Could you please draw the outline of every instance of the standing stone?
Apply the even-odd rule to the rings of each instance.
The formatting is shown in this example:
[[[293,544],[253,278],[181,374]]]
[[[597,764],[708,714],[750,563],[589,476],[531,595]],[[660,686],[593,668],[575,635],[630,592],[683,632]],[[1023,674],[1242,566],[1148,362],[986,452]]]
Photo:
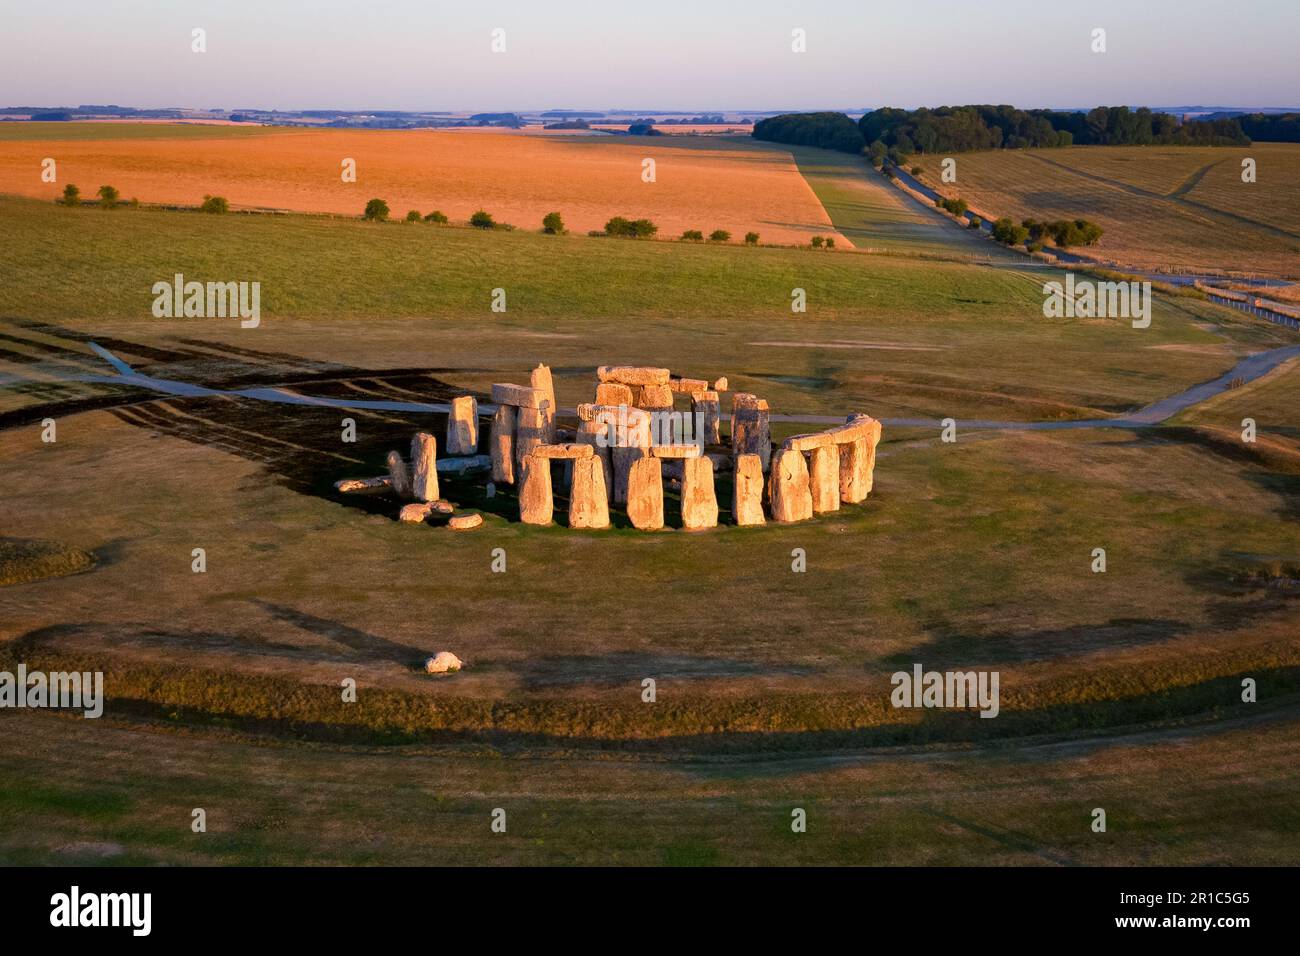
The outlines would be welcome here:
[[[553,515],[553,496],[551,478],[551,460],[538,458],[530,454],[525,456],[521,464],[518,499],[520,507],[520,518],[523,523],[539,525],[550,525]]]
[[[404,460],[397,451],[389,451],[387,458],[387,463],[391,487],[398,498],[405,499],[412,497],[412,487],[410,473]]]
[[[766,400],[754,399],[734,409],[732,419],[732,433],[733,453],[738,454],[757,454],[761,460],[765,471],[769,469],[771,459],[770,414]]]
[[[808,470],[802,453],[791,449],[781,449],[772,460],[769,497],[772,516],[775,521],[785,523],[801,521],[810,518],[813,512]]]
[[[632,461],[628,477],[627,512],[633,526],[640,530],[658,530],[664,526],[664,494],[660,460],[649,456]]]
[[[734,459],[735,465],[733,505],[733,516],[737,525],[744,526],[765,524],[765,519],[762,505],[764,481],[760,456],[749,454],[741,454]]]
[[[543,408],[543,416],[542,435],[544,443],[554,443],[555,439],[557,406],[551,371],[546,365],[540,364],[532,370],[530,383],[532,387],[544,393],[547,400],[547,407]]]
[[[573,470],[569,502],[569,528],[606,528],[609,524],[608,496],[604,470],[598,456],[569,460]]]
[[[840,496],[843,503],[858,503],[865,499],[873,488],[876,451],[882,432],[881,423],[867,416],[851,416],[846,430],[854,436],[853,440],[840,444]]]
[[[813,510],[817,513],[821,513],[840,510],[840,459],[839,446],[833,443],[814,448],[811,453],[810,482]]]
[[[517,415],[515,407],[507,405],[499,405],[493,417],[490,438],[492,467],[492,481],[513,484],[515,472],[514,448],[516,419]]]
[[[720,402],[718,393],[714,391],[704,391],[692,395],[692,411],[702,415],[703,427],[702,441],[707,444],[720,444]]]
[[[614,473],[614,499],[616,503],[622,504],[628,501],[628,485],[630,470],[635,462],[648,456],[651,443],[650,416],[643,410],[627,408],[623,420],[617,427],[616,439],[618,443],[612,450],[612,462]]]
[[[452,399],[448,418],[447,429],[446,454],[450,456],[472,455],[477,452],[478,436],[478,419],[477,400],[472,396],[461,396]]]
[[[716,527],[719,511],[715,491],[712,461],[706,457],[681,459],[683,470],[680,499],[683,527],[689,531]]]
[[[521,467],[523,460],[537,445],[546,444],[544,434],[546,425],[545,412],[542,408],[521,407],[518,411],[515,444],[515,457],[517,469]]]
[[[633,388],[625,384],[609,382],[611,383],[599,383],[596,389],[595,403],[599,405],[617,406],[622,405],[630,406],[634,404]]]
[[[594,453],[601,460],[607,492],[612,492],[614,485],[611,449],[614,430],[608,423],[597,421],[585,421],[580,424],[576,437],[578,442],[591,445]]]
[[[413,437],[411,447],[412,475],[409,495],[421,501],[432,501],[439,498],[439,490],[436,454],[437,447],[435,438],[431,434],[420,432]]]

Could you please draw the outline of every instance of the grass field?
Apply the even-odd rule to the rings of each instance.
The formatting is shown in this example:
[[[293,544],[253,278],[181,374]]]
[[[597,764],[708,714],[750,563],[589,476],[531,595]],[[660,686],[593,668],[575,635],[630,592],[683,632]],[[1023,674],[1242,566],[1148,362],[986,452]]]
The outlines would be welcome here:
[[[957,159],[957,182],[940,187],[945,194],[962,196],[975,208],[1014,219],[1088,218],[1106,230],[1099,245],[1081,251],[1143,270],[1236,272],[1300,279],[1300,145],[1259,143],[1240,148],[1134,147],[1082,147],[1042,150],[1007,150],[959,155]],[[938,181],[938,157],[917,159],[926,170],[924,179],[934,186]],[[1253,184],[1241,182],[1242,159],[1255,158],[1258,178]]]
[[[8,126],[0,137],[0,192],[52,199],[71,181],[89,198],[105,182],[146,203],[197,205],[206,194],[223,195],[236,208],[266,208],[359,216],[371,197],[385,198],[396,219],[412,208],[424,214],[436,209],[463,224],[477,209],[487,209],[498,221],[537,231],[546,213],[560,210],[569,229],[581,233],[602,228],[611,216],[654,219],[663,238],[677,238],[685,229],[728,230],[737,243],[752,229],[770,244],[805,244],[813,234],[832,234],[829,220],[786,151],[744,138],[565,136],[522,135],[502,130],[409,131],[248,129],[237,127],[164,127],[155,139],[135,131],[159,127],[77,124],[59,138],[43,139],[49,124],[33,124],[32,139],[20,140]],[[40,173],[44,156],[58,160],[59,183],[42,183]],[[342,183],[340,165],[345,157],[356,160],[357,182]],[[655,160],[655,182],[642,181],[643,159]],[[104,130],[103,138],[87,139],[89,126]]]
[[[0,711],[0,861],[13,862],[199,863],[1284,863],[1294,856],[1300,660],[1295,601],[1300,597],[1300,470],[1216,433],[1252,413],[1264,434],[1290,436],[1295,369],[1288,365],[1158,428],[963,432],[949,445],[933,427],[886,428],[869,500],[797,526],[721,527],[707,534],[569,530],[520,525],[512,494],[486,499],[479,481],[446,481],[444,496],[487,517],[471,535],[395,522],[393,501],[339,497],[335,479],[380,473],[384,455],[422,427],[442,436],[444,418],[357,410],[358,442],[341,442],[341,411],[224,397],[182,398],[77,377],[105,375],[92,339],[146,375],[225,388],[275,384],[307,395],[437,401],[552,365],[562,406],[590,399],[597,363],[653,363],[764,395],[778,413],[1032,421],[1114,417],[1222,374],[1243,355],[1296,341],[1294,334],[1192,296],[1158,296],[1151,325],[1043,319],[1041,283],[1056,273],[1022,260],[958,261],[962,232],[857,187],[842,159],[799,152],[798,162],[835,223],[862,246],[893,245],[890,255],[694,245],[382,225],[315,216],[208,216],[182,211],[68,209],[30,198],[0,197],[0,232],[21,237],[0,256],[0,458],[6,462],[3,560],[13,583],[0,588],[0,668],[104,669],[109,702],[100,722]],[[1003,686],[999,719],[889,707],[890,674],[919,662],[928,668],[997,669]],[[150,286],[180,270],[188,277],[261,281],[263,321],[152,319]],[[418,662],[444,648],[469,662],[455,677],[429,679]],[[809,838],[792,842],[790,808],[809,808]],[[492,836],[487,815],[498,805],[510,812],[509,835]],[[194,806],[209,811],[206,840],[188,829]],[[1094,806],[1107,807],[1111,833],[1089,831]],[[1259,704],[1240,702],[1242,677],[1259,681]],[[790,313],[791,288],[808,290],[809,312]],[[507,313],[488,310],[495,287],[508,290]],[[207,573],[191,573],[192,548],[206,549]],[[58,442],[41,442],[43,418],[57,419]],[[339,697],[344,677],[359,683],[355,705]],[[657,702],[641,701],[643,678],[657,679]],[[794,547],[806,549],[808,571],[791,571]],[[1107,572],[1091,571],[1095,547],[1107,549]],[[492,549],[505,548],[507,571],[491,571]],[[776,437],[807,427],[778,422]]]

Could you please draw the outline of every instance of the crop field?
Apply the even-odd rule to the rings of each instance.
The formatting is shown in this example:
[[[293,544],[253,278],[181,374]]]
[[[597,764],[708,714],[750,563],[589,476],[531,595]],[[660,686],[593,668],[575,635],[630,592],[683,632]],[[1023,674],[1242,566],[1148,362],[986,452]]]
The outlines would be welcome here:
[[[992,151],[957,155],[957,182],[940,187],[945,194],[958,195],[990,215],[1038,219],[1087,218],[1105,229],[1099,245],[1078,251],[1136,269],[1166,271],[1213,271],[1300,278],[1300,144],[1259,143],[1246,147],[1073,147],[1065,149]],[[920,159],[926,182],[938,183],[938,157]],[[1242,159],[1255,159],[1257,182],[1242,183]]]
[[[1157,295],[1149,329],[1116,319],[1044,319],[1041,283],[1061,273],[1003,251],[907,204],[875,173],[854,181],[854,158],[681,137],[681,157],[796,182],[816,209],[796,220],[890,254],[538,235],[306,216],[208,216],[181,210],[65,208],[34,198],[0,196],[0,286],[0,435],[5,517],[0,539],[0,667],[104,670],[109,704],[98,722],[41,713],[0,712],[0,861],[112,863],[1166,864],[1287,862],[1300,821],[1300,637],[1300,470],[1272,446],[1234,447],[1220,433],[1254,414],[1262,436],[1295,440],[1295,361],[1150,428],[1098,427],[1228,372],[1248,354],[1297,343],[1295,334],[1191,295]],[[843,415],[860,409],[887,421],[869,499],[799,525],[741,528],[729,522],[730,477],[719,475],[723,524],[707,533],[570,530],[522,525],[510,490],[488,499],[480,479],[446,479],[443,496],[486,517],[472,534],[396,522],[393,500],[338,495],[335,480],[376,475],[418,428],[443,436],[446,415],[284,404],[228,394],[169,394],[117,380],[92,341],[150,379],[227,390],[273,386],[314,397],[440,402],[551,365],[561,407],[591,400],[596,364],[654,364],[765,396],[777,415]],[[928,668],[990,668],[1002,674],[1000,718],[890,707],[890,674],[920,661]],[[262,320],[152,318],[151,285],[174,274],[261,281]],[[662,161],[656,186],[639,182],[639,142],[456,132],[478,153],[553,144],[630,170],[629,191],[663,188],[675,166]],[[118,141],[165,156],[206,143],[289,155],[323,133],[240,134]],[[1094,424],[1094,428],[1004,429],[962,424],[953,443],[940,440],[940,419],[964,422]],[[431,679],[419,662],[446,647],[468,662],[458,675]],[[474,823],[503,802],[512,807],[508,837]],[[809,808],[810,840],[790,840],[790,807]],[[731,202],[771,215],[770,196],[737,191]],[[188,830],[192,806],[207,807],[210,840]],[[1112,834],[1092,834],[1089,812],[1107,806]],[[1242,677],[1258,680],[1259,704],[1240,701]],[[791,288],[807,291],[808,312],[791,313]],[[356,419],[357,442],[341,441],[343,415]],[[777,441],[808,426],[774,420]],[[340,701],[343,679],[357,681],[357,703]],[[492,289],[507,290],[507,311],[491,312]],[[205,548],[207,571],[191,572],[193,548]],[[792,548],[805,549],[807,571],[792,570]],[[643,679],[657,680],[656,702],[642,700]],[[40,440],[51,416],[59,439]]]
[[[299,130],[230,127],[64,124],[54,138],[45,138],[50,124],[12,124],[0,129],[0,192],[51,199],[63,188],[40,180],[41,159],[56,158],[60,183],[75,182],[89,199],[103,183],[145,203],[195,206],[208,194],[224,196],[235,208],[287,210],[359,216],[370,198],[384,198],[397,219],[413,208],[424,214],[437,209],[462,224],[479,208],[520,229],[539,230],[545,214],[560,210],[569,229],[577,233],[602,229],[610,217],[649,218],[658,223],[661,238],[675,238],[688,229],[729,231],[735,243],[751,230],[770,244],[804,244],[814,234],[835,235],[832,225],[786,149],[757,144],[748,138],[524,135],[502,130],[407,131]],[[356,182],[342,182],[343,159],[356,160]],[[644,159],[654,159],[654,182],[643,182]],[[32,139],[17,138],[30,125]]]

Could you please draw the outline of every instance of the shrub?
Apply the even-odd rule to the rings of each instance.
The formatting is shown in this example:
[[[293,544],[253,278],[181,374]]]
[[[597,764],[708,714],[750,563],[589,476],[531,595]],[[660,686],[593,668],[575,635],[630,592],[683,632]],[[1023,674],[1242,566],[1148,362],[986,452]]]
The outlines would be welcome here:
[[[587,234],[590,237],[604,237],[608,234],[604,231],[600,230],[589,230]]]
[[[96,193],[100,199],[101,208],[112,209],[116,207],[120,198],[120,192],[115,188],[108,185],[101,185]]]
[[[386,202],[381,199],[376,198],[368,201],[364,211],[363,218],[367,220],[378,221],[387,221],[390,211]]]
[[[704,237],[700,230],[686,230],[681,234],[681,239],[685,241],[702,241]]]
[[[229,206],[226,198],[218,196],[205,195],[199,210],[205,213],[220,214],[228,212]]]
[[[875,140],[867,147],[864,150],[870,161],[876,168],[881,168],[887,155],[887,148],[883,142],[879,140]]]
[[[911,175],[915,177],[919,177],[923,172],[922,167],[918,165],[911,168]]]
[[[1041,252],[1043,249],[1043,244],[1037,241],[1027,240],[1025,244],[1028,252],[1032,253]]]
[[[1024,226],[1017,226],[1009,218],[1003,217],[994,222],[991,230],[993,238],[997,241],[1010,246],[1018,245],[1025,242],[1029,235],[1029,229]]]
[[[424,221],[439,224],[445,224],[449,221],[447,216],[440,211],[435,210],[423,217]]]
[[[979,230],[982,226],[982,219],[978,216],[971,216],[969,223],[969,228]]]
[[[730,240],[731,234],[728,230],[718,229],[712,232],[709,237],[710,241],[717,242],[725,242]]]
[[[567,232],[560,213],[556,211],[547,214],[543,219],[542,224],[544,234],[560,235]]]
[[[612,217],[606,224],[605,231],[607,235],[633,238],[652,237],[657,233],[659,227],[650,220],[642,219],[632,221],[620,216]]]
[[[421,216],[418,210],[409,210],[405,217],[405,221],[409,223],[417,223],[421,221]]]
[[[937,200],[937,204],[955,216],[962,217],[968,211],[968,206],[965,200],[959,197],[954,199],[941,198]]]
[[[759,233],[750,231],[745,234],[744,241],[746,245],[757,245],[759,241]]]
[[[1083,219],[1054,221],[1044,224],[1045,231],[1050,235],[1057,246],[1062,247],[1077,245],[1092,245],[1098,241],[1102,233],[1101,227],[1089,221]]]
[[[72,184],[67,184],[63,192],[62,202],[66,206],[74,206],[79,205],[81,201],[79,188]]]
[[[819,235],[814,235],[811,240],[811,244],[812,248],[822,248],[824,241],[823,237]]]
[[[832,237],[825,237],[825,246],[827,249],[831,249],[835,248],[835,239]]]
[[[469,222],[470,225],[478,228],[488,229],[495,228],[496,224],[491,215],[484,210],[480,209],[471,215]]]

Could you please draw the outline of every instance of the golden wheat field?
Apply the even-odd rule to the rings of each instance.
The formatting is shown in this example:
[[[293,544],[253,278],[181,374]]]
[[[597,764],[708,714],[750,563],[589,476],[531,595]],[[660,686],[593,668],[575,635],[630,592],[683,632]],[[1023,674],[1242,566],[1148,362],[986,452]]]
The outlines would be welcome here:
[[[32,128],[40,138],[18,139],[13,129],[0,144],[0,192],[54,199],[68,182],[77,184],[88,199],[102,183],[116,186],[124,197],[151,203],[197,205],[207,193],[226,197],[233,207],[360,215],[370,197],[384,198],[396,219],[415,209],[424,214],[436,209],[462,223],[479,208],[518,228],[539,229],[544,214],[559,210],[571,232],[601,229],[610,217],[650,218],[660,226],[660,237],[677,237],[686,229],[730,231],[734,242],[756,230],[765,244],[806,243],[813,234],[838,235],[787,150],[740,139],[673,137],[546,136],[499,130],[240,130],[241,136],[216,127],[211,135],[174,136],[172,127],[160,126],[158,137],[122,136],[107,128],[103,137],[47,138],[43,129]],[[41,182],[41,161],[48,156],[57,159],[58,182]],[[343,159],[356,161],[357,182],[342,182]],[[643,182],[643,160],[654,159],[654,182]]]
[[[1247,147],[1076,147],[1065,149],[1007,150],[957,155],[957,182],[940,187],[947,195],[959,195],[987,215],[1037,219],[1088,218],[1106,230],[1100,243],[1088,252],[1124,266],[1157,270],[1212,270],[1300,277],[1300,144],[1257,143]],[[1255,160],[1256,182],[1242,182],[1242,160]],[[932,184],[937,177],[938,161],[929,156],[927,177]]]

